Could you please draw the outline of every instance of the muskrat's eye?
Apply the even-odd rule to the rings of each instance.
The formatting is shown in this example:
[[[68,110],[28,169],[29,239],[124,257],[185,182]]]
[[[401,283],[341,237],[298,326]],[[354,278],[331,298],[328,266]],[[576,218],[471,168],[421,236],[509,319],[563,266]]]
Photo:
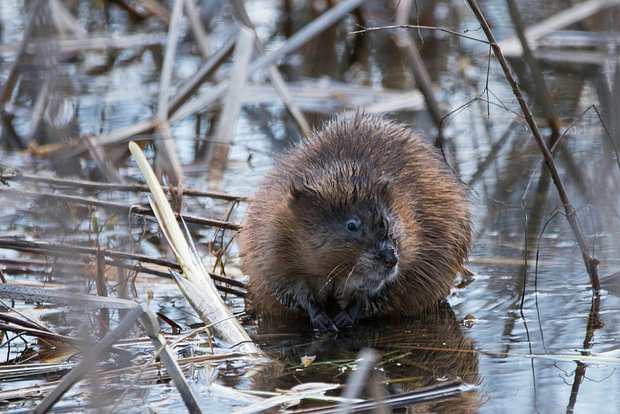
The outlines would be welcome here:
[[[352,219],[347,222],[347,230],[351,232],[355,232],[359,230],[360,223],[358,219]]]

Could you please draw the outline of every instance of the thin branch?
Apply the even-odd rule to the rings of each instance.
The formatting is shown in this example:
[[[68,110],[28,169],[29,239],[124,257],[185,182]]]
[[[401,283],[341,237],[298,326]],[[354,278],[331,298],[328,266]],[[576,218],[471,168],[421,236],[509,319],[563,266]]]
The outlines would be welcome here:
[[[552,155],[549,149],[546,145],[539,129],[519,87],[499,46],[496,42],[493,34],[482,12],[478,6],[475,0],[467,0],[467,3],[478,20],[501,67],[510,85],[542,154],[546,165],[552,178],[565,211],[567,219],[574,234],[581,251],[582,257],[588,273],[590,277],[593,289],[598,293],[600,290],[600,282],[597,269],[599,261],[595,257],[591,256],[589,247],[585,237],[581,229],[575,210],[570,201],[560,175],[557,169]]]
[[[98,182],[93,181],[64,179],[27,174],[16,171],[4,172],[0,170],[0,180],[24,182],[43,183],[56,188],[79,188],[83,190],[100,191],[120,191],[143,192],[149,192],[148,185],[132,184],[125,184]],[[199,190],[197,189],[184,189],[184,195],[191,196],[206,197],[228,201],[234,201],[249,202],[251,198],[216,192]],[[177,190],[173,187],[167,186],[163,190],[168,193],[173,193]]]
[[[138,205],[129,205],[76,196],[47,193],[10,189],[0,188],[0,194],[4,193],[11,197],[30,200],[50,199],[83,205],[105,208],[131,214],[154,216],[152,209]],[[175,213],[177,220],[182,219],[189,223],[225,228],[231,230],[241,230],[241,224],[232,223],[219,220],[187,215],[182,215]]]
[[[362,29],[355,31],[349,32],[350,35],[354,34],[358,34],[375,31],[382,30],[407,29],[425,29],[444,32],[474,41],[486,44],[490,43],[486,40],[474,37],[449,29],[441,27],[420,25],[403,24],[401,25],[395,25],[372,27],[365,27]]]
[[[94,257],[97,253],[97,248],[93,247],[54,243],[28,241],[14,238],[0,237],[0,249],[10,249],[49,256],[60,257],[88,255]],[[178,263],[162,259],[153,258],[145,255],[138,254],[106,249],[103,253],[106,259],[106,264],[110,264],[118,267],[122,267],[168,278],[171,278],[169,274],[164,275],[152,269],[144,267],[140,264],[128,266],[123,265],[121,262],[127,260],[156,265],[180,271],[181,269]],[[209,275],[216,281],[245,290],[246,286],[243,282],[210,272]],[[240,296],[244,296],[243,292]]]

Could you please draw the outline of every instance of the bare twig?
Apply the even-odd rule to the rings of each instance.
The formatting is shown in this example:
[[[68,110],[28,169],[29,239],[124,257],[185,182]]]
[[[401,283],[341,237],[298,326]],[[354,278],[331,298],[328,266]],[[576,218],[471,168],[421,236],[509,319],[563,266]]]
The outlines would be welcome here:
[[[365,27],[359,30],[355,31],[349,32],[349,34],[360,34],[374,31],[383,30],[408,29],[422,29],[439,31],[447,33],[461,37],[470,40],[486,44],[490,43],[486,40],[470,36],[460,32],[453,30],[441,27],[420,25],[402,24],[400,25],[395,25],[372,27]]]
[[[125,214],[137,214],[141,215],[154,216],[153,211],[149,208],[137,205],[128,205],[82,197],[49,193],[44,193],[12,189],[0,188],[0,194],[4,193],[16,198],[35,200],[43,199],[47,198],[82,205],[94,206],[119,211]],[[175,213],[177,220],[183,220],[188,223],[225,228],[231,230],[239,230],[241,226],[235,223],[231,223],[219,220],[187,215],[182,215]]]
[[[56,188],[78,188],[83,190],[98,191],[119,191],[148,192],[149,189],[147,185],[107,183],[81,180],[73,180],[34,175],[25,174],[18,171],[4,172],[0,171],[0,180],[39,183],[43,183]],[[199,190],[191,188],[184,190],[184,194],[190,196],[206,197],[230,201],[236,201],[246,202],[251,198],[232,195],[216,192]],[[164,187],[164,191],[171,194],[176,189],[169,187]]]
[[[539,129],[519,87],[499,46],[496,42],[493,34],[482,12],[479,8],[475,0],[466,0],[478,20],[501,67],[510,85],[542,154],[546,165],[552,178],[565,211],[567,219],[574,234],[581,251],[582,257],[591,281],[592,287],[597,293],[600,291],[600,282],[598,274],[598,268],[599,260],[590,254],[590,249],[580,226],[576,212],[569,199],[565,188],[556,166],[552,155],[549,149],[546,145]]]
[[[8,238],[0,237],[0,249],[11,249],[33,253],[57,257],[78,256],[85,255],[92,256],[96,256],[97,252],[97,248],[91,247],[55,243],[27,241],[13,238]],[[125,265],[121,262],[128,260],[143,263],[147,263],[177,270],[182,270],[178,263],[138,254],[105,249],[104,253],[106,260],[106,264],[142,272],[156,275],[162,277],[171,278],[170,273],[161,272],[139,265]],[[210,272],[210,277],[216,281],[222,283],[242,289],[247,288],[243,282]],[[245,296],[245,292],[241,291],[235,291],[240,297]],[[221,285],[217,287],[225,292]],[[5,261],[3,258],[1,263]]]

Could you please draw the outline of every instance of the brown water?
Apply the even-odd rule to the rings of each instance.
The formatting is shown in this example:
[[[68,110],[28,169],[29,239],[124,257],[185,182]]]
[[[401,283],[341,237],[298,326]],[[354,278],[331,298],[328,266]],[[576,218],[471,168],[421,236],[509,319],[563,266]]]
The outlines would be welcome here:
[[[382,353],[381,375],[394,381],[387,388],[394,394],[460,377],[473,388],[459,397],[420,407],[417,411],[460,412],[617,412],[620,408],[618,360],[620,345],[620,267],[620,173],[617,156],[594,107],[600,112],[619,147],[619,97],[610,93],[614,78],[618,82],[618,34],[620,7],[568,28],[602,33],[600,39],[591,47],[571,49],[577,59],[584,50],[597,53],[600,64],[544,62],[542,66],[559,117],[566,131],[555,158],[589,245],[599,261],[604,290],[596,303],[581,255],[533,139],[519,111],[517,103],[494,59],[488,64],[488,46],[439,32],[422,31],[424,56],[446,117],[444,127],[446,160],[470,187],[475,209],[475,244],[469,267],[475,274],[473,283],[460,285],[449,299],[451,310],[409,321],[372,324],[361,328],[351,337],[313,337],[305,326],[266,326],[246,319],[247,327],[278,362],[258,370],[238,360],[218,365],[213,376],[221,383],[241,389],[272,390],[311,381],[345,383],[358,350],[369,345]],[[101,75],[86,74],[80,61],[34,62],[21,87],[25,91],[15,104],[15,130],[22,136],[28,133],[29,110],[41,85],[41,77],[49,76],[55,88],[52,96],[71,121],[53,130],[69,136],[105,133],[149,118],[155,103],[159,74],[153,53],[131,48],[121,52],[112,68]],[[325,76],[338,80],[410,91],[416,85],[384,31],[365,35],[352,59],[353,41],[347,33],[355,28],[350,19],[284,61],[291,80]],[[245,106],[238,124],[228,166],[222,181],[208,186],[248,196],[272,164],[272,156],[295,140],[297,131],[275,99],[272,104]],[[58,221],[50,223],[34,214],[38,207],[2,199],[0,229],[8,234],[25,234],[36,239],[61,239],[75,231],[69,222],[58,235]],[[296,31],[308,18],[307,8],[298,9],[290,22],[274,0],[252,0],[246,6],[269,50],[275,50],[285,41],[288,24]],[[176,144],[191,187],[205,187],[206,169],[196,157],[194,116],[172,125]],[[472,15],[462,3],[436,2],[433,24],[484,37]],[[154,307],[180,323],[196,322],[180,294],[159,285]],[[20,1],[3,1],[0,10],[2,45],[19,40],[22,27]],[[213,396],[208,389],[210,371],[204,369],[192,379],[205,409],[223,412],[240,405],[236,400]],[[1,163],[28,171],[54,169],[53,163],[26,156],[5,145],[0,150]],[[509,15],[502,2],[480,2],[499,40],[512,35]],[[544,3],[518,2],[527,26],[566,8],[565,1]],[[128,23],[125,14],[112,6],[108,24],[99,23],[104,31],[161,32],[162,27]],[[141,400],[166,410],[182,410],[174,390],[154,387],[142,393]],[[522,64],[514,60],[514,68],[546,136],[550,136],[533,84]],[[186,41],[180,46],[175,82],[192,75],[202,62]],[[428,114],[403,111],[387,114],[409,124],[433,141],[436,133]],[[201,200],[187,203],[188,213],[221,216],[221,209]],[[95,27],[104,13],[80,1],[80,21]],[[368,8],[374,26],[392,15],[378,1]],[[122,246],[125,226],[118,231],[102,234],[106,242]],[[5,78],[13,54],[5,48],[1,52],[0,74]],[[317,355],[316,365],[306,370],[299,368],[299,356]],[[228,18],[215,19],[213,42],[223,41],[218,35]],[[198,243],[212,240],[212,232],[194,228]],[[164,251],[158,242],[144,244],[151,255]],[[599,317],[601,326],[588,332],[588,317]],[[583,354],[616,358],[576,362]],[[87,234],[89,222],[88,216],[76,229]],[[204,119],[198,136],[203,140],[207,123]],[[88,163],[75,166],[78,171],[88,170]],[[264,74],[255,74],[253,81],[263,81]],[[237,222],[242,215],[243,207],[235,212]],[[13,251],[0,251],[3,256],[16,255]],[[326,116],[310,116],[317,123]],[[242,303],[231,301],[238,310]]]

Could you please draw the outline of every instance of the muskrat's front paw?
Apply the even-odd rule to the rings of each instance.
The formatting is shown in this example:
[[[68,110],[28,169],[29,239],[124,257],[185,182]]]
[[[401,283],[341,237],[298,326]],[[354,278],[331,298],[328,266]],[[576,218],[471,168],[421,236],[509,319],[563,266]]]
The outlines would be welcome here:
[[[311,319],[312,325],[315,331],[324,332],[329,331],[333,331],[338,332],[337,326],[332,318],[323,312],[319,312]]]
[[[345,329],[352,329],[354,325],[354,320],[346,311],[342,311],[336,315],[334,319],[334,321],[337,327],[342,330]]]

